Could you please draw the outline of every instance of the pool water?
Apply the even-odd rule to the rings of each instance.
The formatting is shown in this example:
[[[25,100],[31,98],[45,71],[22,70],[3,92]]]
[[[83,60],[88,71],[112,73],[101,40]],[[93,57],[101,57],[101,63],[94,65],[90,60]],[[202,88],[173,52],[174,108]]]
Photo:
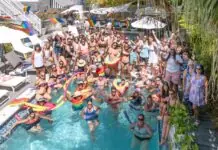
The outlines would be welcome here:
[[[89,132],[87,123],[80,116],[79,111],[73,111],[71,103],[67,102],[62,106],[60,107],[52,113],[52,117],[55,121],[50,125],[47,120],[42,120],[40,123],[44,130],[42,133],[36,134],[30,133],[25,130],[19,126],[16,130],[7,141],[0,145],[0,150],[131,150],[131,145],[132,133],[129,127],[129,123],[124,114],[122,110],[125,110],[131,121],[135,121],[136,115],[140,113],[129,109],[128,103],[124,103],[120,106],[121,110],[117,113],[114,113],[106,103],[98,104],[101,108],[101,111],[99,117],[100,124],[95,133],[95,140],[92,139]],[[159,136],[158,125],[155,115],[147,113],[145,118],[147,123],[152,127],[153,131],[153,136],[149,143],[149,150],[159,150]],[[56,100],[64,92],[59,92],[55,94],[53,99]],[[69,88],[73,91],[74,85]],[[137,148],[133,150],[140,149]]]

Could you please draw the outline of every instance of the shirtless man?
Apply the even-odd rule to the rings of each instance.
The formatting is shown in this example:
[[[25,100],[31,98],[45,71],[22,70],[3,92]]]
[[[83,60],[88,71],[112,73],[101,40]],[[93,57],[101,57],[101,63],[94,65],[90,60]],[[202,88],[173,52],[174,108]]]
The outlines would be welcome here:
[[[120,96],[119,92],[114,88],[112,88],[111,93],[108,98],[107,102],[109,103],[107,104],[110,104],[113,110],[116,111],[119,109],[119,104],[125,100],[121,97]]]

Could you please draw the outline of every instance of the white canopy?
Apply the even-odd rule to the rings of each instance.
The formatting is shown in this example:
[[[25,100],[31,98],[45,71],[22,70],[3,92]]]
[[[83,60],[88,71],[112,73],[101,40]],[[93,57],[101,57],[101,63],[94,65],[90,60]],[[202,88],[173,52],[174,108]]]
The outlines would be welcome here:
[[[72,35],[77,36],[75,37],[79,36],[79,33],[76,26],[72,25],[69,25],[68,27],[68,31],[70,31]]]
[[[92,9],[90,12],[94,14],[104,15],[108,13],[114,13],[123,12],[127,12],[129,7],[131,4],[132,3],[127,3],[129,4],[125,4],[120,6],[115,7],[101,8]]]
[[[82,12],[83,10],[83,5],[75,5],[66,10],[60,13],[65,14],[66,14],[72,11],[77,11]]]
[[[167,25],[151,17],[145,16],[147,17],[145,17],[140,20],[138,20],[134,22],[130,25],[133,25],[131,26],[135,28],[146,29],[158,29],[163,28]]]
[[[0,43],[10,43],[15,40],[18,39],[20,39],[28,37],[29,36],[25,33],[21,31],[12,29],[4,26],[0,26]]]

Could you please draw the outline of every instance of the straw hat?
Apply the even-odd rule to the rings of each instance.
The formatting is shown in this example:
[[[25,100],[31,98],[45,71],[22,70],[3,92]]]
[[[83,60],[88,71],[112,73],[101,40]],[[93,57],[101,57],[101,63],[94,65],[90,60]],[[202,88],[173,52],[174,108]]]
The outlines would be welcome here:
[[[86,65],[86,61],[82,59],[81,59],[77,62],[77,66],[80,67],[84,67]]]
[[[82,95],[81,92],[78,91],[74,93],[73,97],[77,97]]]

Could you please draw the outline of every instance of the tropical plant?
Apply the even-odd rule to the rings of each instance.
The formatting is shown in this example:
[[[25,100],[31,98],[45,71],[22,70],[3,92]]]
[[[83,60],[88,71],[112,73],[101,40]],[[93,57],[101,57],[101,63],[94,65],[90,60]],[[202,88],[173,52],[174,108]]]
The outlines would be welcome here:
[[[218,118],[217,114],[218,108],[218,56],[218,34],[217,30],[218,24],[218,0],[183,0],[183,23],[183,28],[187,29],[189,36],[189,41],[191,44],[193,51],[196,56],[195,58],[201,63],[203,64],[206,69],[207,73],[209,77],[209,104],[211,111],[213,115],[215,125],[218,129]]]
[[[177,145],[179,145],[179,149],[184,150],[198,150],[198,146],[195,142],[195,138],[194,134],[192,134],[195,129],[195,126],[193,125],[193,121],[191,120],[187,110],[185,106],[182,104],[177,104],[170,110],[172,110],[170,113],[170,122],[171,126],[175,127],[175,132],[174,136],[176,144]]]

